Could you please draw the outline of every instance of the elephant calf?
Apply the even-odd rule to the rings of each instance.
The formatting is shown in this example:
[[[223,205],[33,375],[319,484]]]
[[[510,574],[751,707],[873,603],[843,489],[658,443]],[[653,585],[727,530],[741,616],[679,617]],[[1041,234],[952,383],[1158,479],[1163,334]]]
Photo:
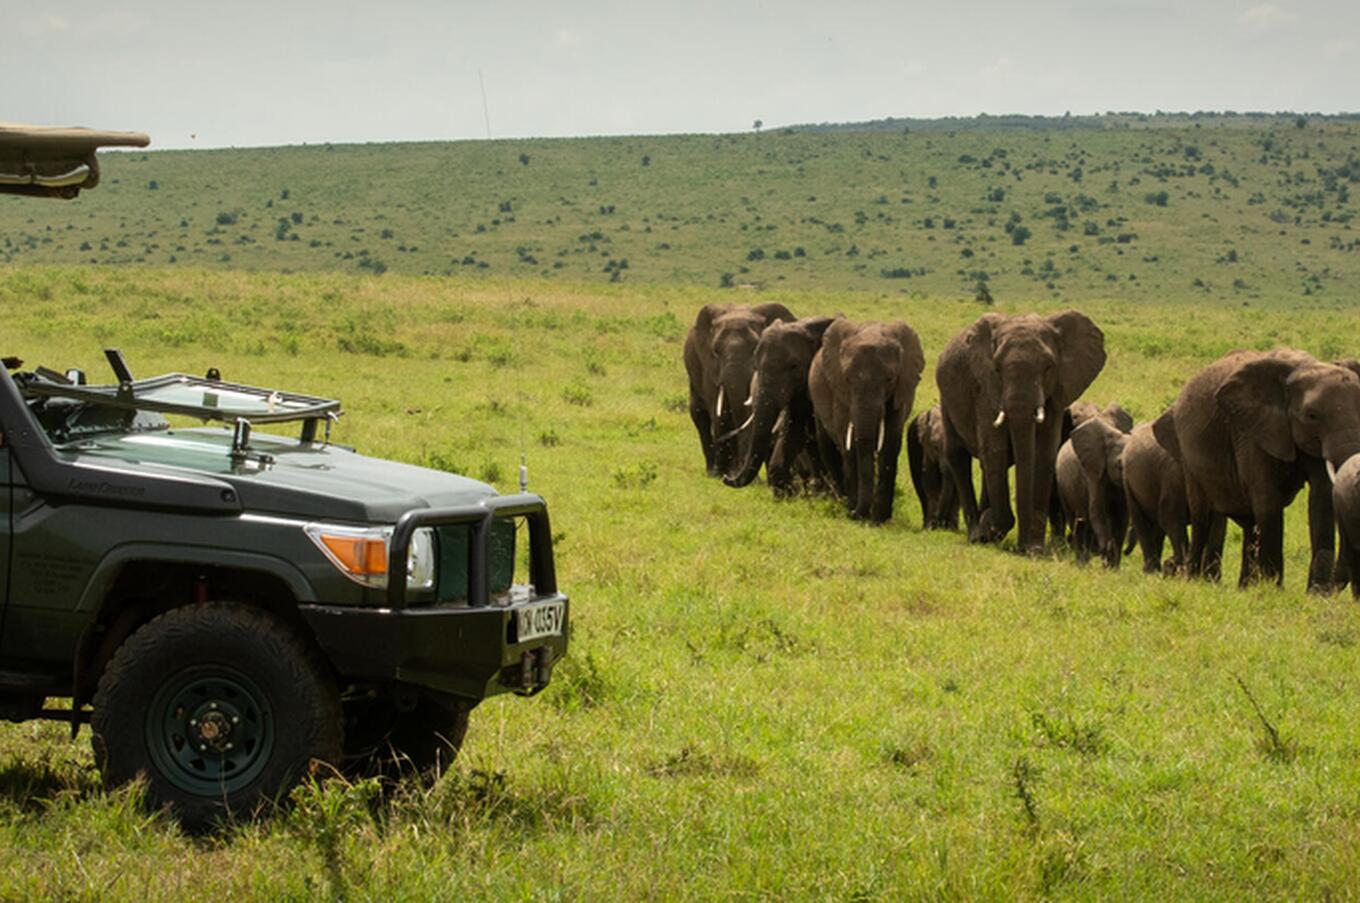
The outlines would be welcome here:
[[[1143,570],[1147,573],[1162,572],[1169,575],[1181,573],[1187,567],[1189,514],[1184,477],[1179,465],[1158,442],[1151,423],[1135,427],[1125,444],[1123,455],[1124,488],[1133,529],[1143,556]],[[1168,537],[1172,547],[1172,556],[1163,566],[1162,557],[1164,542]]]
[[[944,452],[944,423],[940,407],[936,405],[916,417],[907,429],[907,446],[909,466],[914,487],[922,508],[922,522],[926,529],[958,530],[959,506],[956,485],[945,467]]]
[[[809,370],[809,387],[816,419],[819,449],[826,470],[848,502],[852,517],[882,523],[891,517],[897,469],[904,429],[925,363],[918,335],[905,322],[858,324],[840,317],[825,332],[822,344]]]
[[[1333,505],[1340,533],[1340,547],[1337,565],[1337,584],[1351,583],[1353,598],[1360,599],[1360,454],[1350,456],[1334,474],[1332,492]]]
[[[1123,455],[1132,419],[1117,405],[1111,405],[1105,411],[1090,417],[1074,428],[1068,440],[1061,446],[1056,461],[1056,481],[1065,519],[1071,526],[1071,542],[1083,562],[1093,553],[1100,554],[1107,567],[1118,568],[1129,520],[1124,481]]]

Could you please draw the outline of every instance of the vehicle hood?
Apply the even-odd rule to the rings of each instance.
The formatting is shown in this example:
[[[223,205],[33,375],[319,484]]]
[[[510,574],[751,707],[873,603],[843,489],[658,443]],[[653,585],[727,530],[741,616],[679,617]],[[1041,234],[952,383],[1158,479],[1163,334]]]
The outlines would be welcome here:
[[[420,508],[466,505],[497,495],[493,486],[449,473],[361,455],[346,447],[255,433],[250,439],[251,457],[237,462],[230,457],[232,433],[228,430],[205,428],[110,434],[60,447],[62,452],[76,455],[79,461],[95,464],[104,461],[137,464],[149,473],[160,469],[181,474],[185,470],[208,475],[231,484],[237,491],[244,510],[255,513],[366,524],[391,524],[407,511]]]

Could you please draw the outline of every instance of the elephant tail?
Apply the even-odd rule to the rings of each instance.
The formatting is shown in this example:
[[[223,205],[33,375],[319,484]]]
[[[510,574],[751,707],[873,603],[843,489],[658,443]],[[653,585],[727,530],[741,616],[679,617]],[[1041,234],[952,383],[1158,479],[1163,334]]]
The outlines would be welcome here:
[[[1137,544],[1137,533],[1131,524],[1128,529],[1123,555],[1127,556],[1132,554]]]

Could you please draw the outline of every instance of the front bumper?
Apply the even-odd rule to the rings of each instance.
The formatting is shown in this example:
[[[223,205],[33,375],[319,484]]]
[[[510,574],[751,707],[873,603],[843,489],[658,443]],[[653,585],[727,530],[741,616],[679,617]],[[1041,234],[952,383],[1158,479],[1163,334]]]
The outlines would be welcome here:
[[[553,665],[567,653],[570,626],[567,596],[557,593],[502,607],[435,606],[394,610],[307,604],[298,607],[336,671],[346,680],[399,681],[475,701],[504,692],[534,693],[548,683]],[[565,608],[560,634],[516,643],[516,610],[558,600]]]
[[[547,685],[553,665],[566,654],[569,634],[568,597],[558,592],[546,504],[536,495],[487,498],[475,504],[454,508],[417,509],[402,516],[395,527],[389,546],[387,605],[380,609],[309,604],[298,606],[324,652],[342,677],[351,680],[399,681],[476,701],[508,690],[531,695]],[[466,605],[439,604],[413,607],[408,604],[405,566],[409,545],[416,529],[466,523],[470,529],[468,596]],[[536,588],[534,597],[506,605],[492,604],[489,586],[490,563],[488,541],[494,518],[525,517],[529,528],[530,583]],[[523,642],[518,641],[516,614],[525,608],[557,602],[562,606],[560,632]]]

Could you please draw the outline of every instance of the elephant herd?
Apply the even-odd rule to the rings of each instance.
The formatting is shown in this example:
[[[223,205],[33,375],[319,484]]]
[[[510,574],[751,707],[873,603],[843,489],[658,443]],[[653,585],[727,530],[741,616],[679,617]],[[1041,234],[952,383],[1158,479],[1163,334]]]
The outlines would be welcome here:
[[[1096,555],[1112,568],[1137,545],[1146,571],[1219,579],[1228,520],[1243,529],[1240,586],[1259,580],[1283,582],[1283,513],[1303,486],[1309,485],[1310,591],[1350,585],[1360,593],[1360,487],[1360,362],[1328,363],[1294,349],[1231,352],[1187,380],[1172,406],[1154,422],[1137,425],[1118,403],[1103,408],[1079,399],[1105,365],[1104,335],[1092,320],[1075,309],[1042,316],[986,314],[950,339],[934,368],[940,403],[909,421],[925,361],[920,339],[907,323],[854,322],[842,316],[797,318],[781,303],[758,305],[708,305],[701,309],[684,345],[691,413],[709,473],[733,487],[748,486],[763,467],[776,498],[803,491],[832,493],[845,501],[851,517],[881,523],[892,517],[898,460],[905,437],[912,479],[926,529],[958,529],[960,511],[969,542],[998,542],[1015,527],[1020,552],[1040,552],[1048,531],[1070,543],[1082,561]],[[979,494],[973,488],[973,460],[983,477]],[[1010,469],[1015,468],[1014,508],[1010,488]],[[1161,561],[1168,539],[1172,556]]]

